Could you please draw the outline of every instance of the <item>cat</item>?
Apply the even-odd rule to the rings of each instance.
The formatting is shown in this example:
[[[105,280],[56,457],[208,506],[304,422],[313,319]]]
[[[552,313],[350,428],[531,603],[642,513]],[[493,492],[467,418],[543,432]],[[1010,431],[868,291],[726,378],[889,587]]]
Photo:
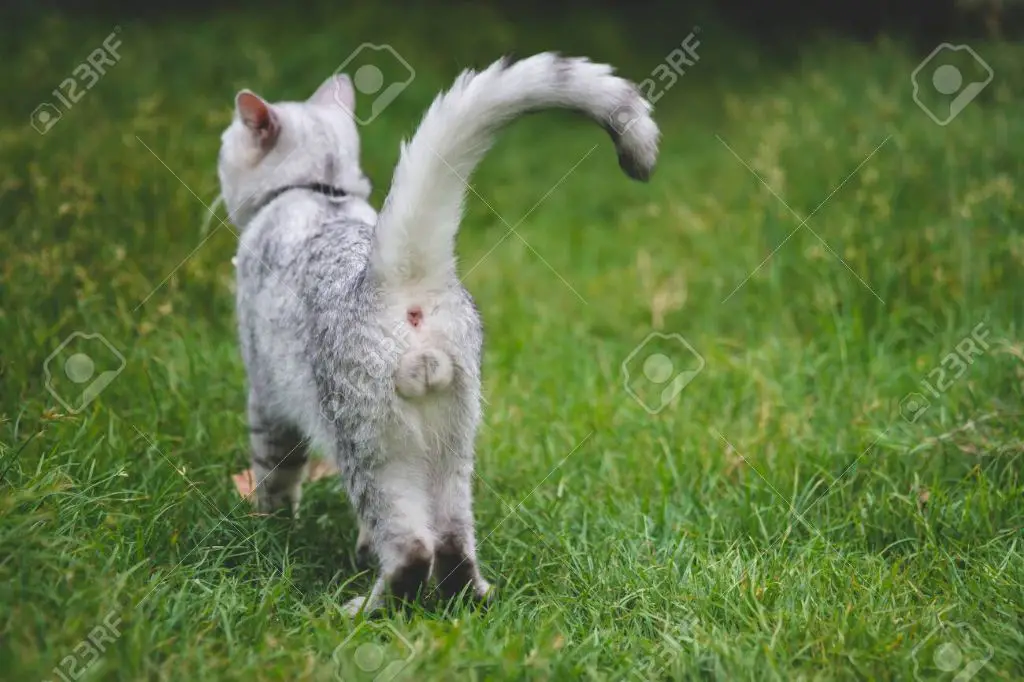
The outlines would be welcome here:
[[[477,563],[472,496],[475,436],[481,417],[482,322],[474,301],[457,276],[454,246],[469,178],[502,126],[521,115],[553,107],[577,110],[602,126],[614,140],[621,168],[633,179],[647,182],[656,162],[660,131],[651,117],[652,108],[632,83],[614,75],[612,67],[548,52],[516,61],[504,57],[481,72],[463,71],[450,90],[436,97],[411,140],[403,143],[390,190],[378,215],[369,203],[371,184],[360,168],[360,140],[355,119],[355,91],[348,75],[329,77],[306,101],[271,103],[247,89],[236,94],[233,120],[223,133],[217,171],[229,217],[241,230],[236,260],[238,329],[249,384],[248,413],[257,504],[262,512],[298,511],[310,447],[320,448],[335,461],[360,524],[358,553],[375,557],[379,574],[368,596],[352,599],[344,608],[352,615],[382,608],[388,596],[413,600],[433,580],[446,598],[466,592],[486,602],[494,596]]]

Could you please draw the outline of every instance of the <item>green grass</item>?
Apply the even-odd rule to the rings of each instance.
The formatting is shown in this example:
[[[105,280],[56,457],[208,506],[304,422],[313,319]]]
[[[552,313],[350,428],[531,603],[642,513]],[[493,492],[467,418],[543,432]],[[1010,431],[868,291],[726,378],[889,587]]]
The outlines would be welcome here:
[[[514,22],[490,10],[462,7],[457,16],[412,9],[396,17],[359,11],[272,20],[245,13],[150,23],[47,17],[10,36],[0,110],[0,268],[0,679],[58,681],[54,666],[89,667],[85,680],[302,680],[362,679],[357,664],[410,653],[407,679],[909,679],[944,679],[932,665],[936,651],[987,661],[978,680],[1024,677],[1022,344],[1024,109],[1021,47],[976,43],[997,77],[949,126],[937,126],[912,102],[909,76],[921,56],[895,40],[860,46],[832,39],[809,39],[774,61],[713,24],[702,25],[700,61],[657,102],[664,143],[658,170],[648,186],[625,179],[602,132],[567,115],[532,117],[508,130],[472,183],[485,202],[471,196],[457,251],[487,326],[484,426],[479,434],[476,503],[484,573],[501,587],[491,611],[434,607],[353,627],[338,607],[370,583],[354,566],[355,525],[347,503],[328,481],[311,485],[298,523],[253,517],[240,504],[228,476],[246,465],[245,379],[233,329],[233,227],[218,226],[205,243],[199,226],[217,189],[214,160],[235,90],[248,86],[273,99],[304,98],[362,41],[392,44],[417,71],[412,85],[364,131],[364,164],[380,204],[399,146],[433,95],[467,65],[483,66],[503,52],[556,48],[610,62],[640,81],[688,34],[691,24],[659,22],[653,39],[597,13],[544,25]],[[681,334],[705,359],[705,367],[668,407],[652,416],[624,390],[621,364],[650,333]],[[125,368],[81,414],[66,414],[43,384],[46,359],[72,332],[99,333],[124,355]],[[43,137],[28,128],[28,115],[119,23],[122,59]],[[914,424],[901,418],[899,403],[981,323],[990,344]],[[97,658],[82,641],[93,633],[111,635]],[[694,359],[674,341],[666,352],[680,368]]]

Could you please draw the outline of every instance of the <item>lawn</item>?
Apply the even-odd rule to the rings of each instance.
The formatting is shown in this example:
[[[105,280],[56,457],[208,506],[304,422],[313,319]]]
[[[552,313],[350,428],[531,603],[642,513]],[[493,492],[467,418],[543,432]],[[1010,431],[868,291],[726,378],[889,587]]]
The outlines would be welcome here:
[[[619,170],[608,137],[584,121],[560,113],[528,118],[509,128],[477,174],[458,245],[461,272],[485,319],[485,419],[477,440],[476,504],[483,571],[500,591],[490,611],[440,604],[356,624],[339,607],[371,583],[355,566],[356,529],[348,504],[329,479],[309,485],[298,522],[253,516],[230,482],[248,464],[244,373],[235,338],[233,300],[234,225],[203,222],[217,189],[215,158],[236,90],[247,86],[271,99],[304,99],[362,42],[391,45],[416,72],[412,81],[363,131],[363,161],[380,205],[399,147],[434,94],[466,66],[483,66],[504,53],[557,49],[611,63],[637,82],[655,73],[698,22],[663,20],[626,27],[599,11],[533,23],[466,5],[457,15],[417,6],[398,13],[310,10],[300,17],[226,11],[149,21],[45,15],[5,29],[5,91],[0,106],[0,339],[0,680],[178,680],[491,679],[952,679],[1020,679],[1024,674],[1024,340],[1024,191],[1023,48],[973,41],[995,78],[946,125],[939,125],[912,99],[911,74],[926,53],[893,38],[866,45],[810,35],[771,55],[710,20],[697,28],[699,61],[655,93],[664,149],[650,184],[631,183]],[[28,116],[43,100],[61,116],[45,134],[34,132]],[[99,49],[111,60],[95,80],[76,67]],[[72,77],[82,98],[67,108],[50,92]]]

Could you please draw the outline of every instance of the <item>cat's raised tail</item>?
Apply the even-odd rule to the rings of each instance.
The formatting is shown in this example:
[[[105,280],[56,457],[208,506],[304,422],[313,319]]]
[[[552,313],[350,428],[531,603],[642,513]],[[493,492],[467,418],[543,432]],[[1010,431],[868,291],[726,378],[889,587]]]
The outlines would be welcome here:
[[[544,52],[517,62],[504,58],[481,72],[465,71],[456,80],[452,88],[435,99],[410,142],[402,144],[401,153],[376,229],[371,265],[387,286],[398,287],[409,285],[443,286],[454,273],[454,245],[470,176],[501,127],[521,115],[550,108],[563,108],[581,112],[606,129],[615,143],[621,168],[632,178],[646,182],[652,172],[658,152],[659,131],[650,114],[652,108],[633,83],[614,75],[611,66]]]

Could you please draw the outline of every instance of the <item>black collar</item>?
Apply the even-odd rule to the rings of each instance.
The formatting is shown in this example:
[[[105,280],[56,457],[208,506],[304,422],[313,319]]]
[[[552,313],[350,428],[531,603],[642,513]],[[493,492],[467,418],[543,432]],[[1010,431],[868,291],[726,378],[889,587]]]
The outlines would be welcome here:
[[[338,187],[323,183],[308,183],[304,184],[288,185],[269,192],[255,207],[253,211],[253,215],[259,212],[277,198],[287,192],[295,190],[305,190],[314,192],[334,198],[339,198],[349,196],[346,191]]]

